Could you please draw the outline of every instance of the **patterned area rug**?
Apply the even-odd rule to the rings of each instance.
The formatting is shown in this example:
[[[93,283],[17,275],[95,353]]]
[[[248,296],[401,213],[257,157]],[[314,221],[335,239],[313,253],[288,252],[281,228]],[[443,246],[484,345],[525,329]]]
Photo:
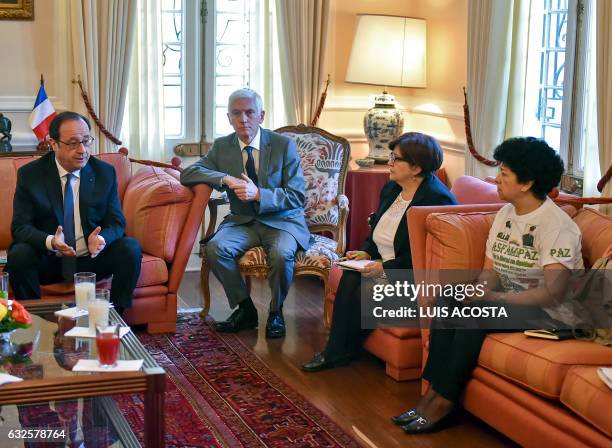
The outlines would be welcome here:
[[[165,413],[167,447],[360,447],[358,443],[324,414],[281,380],[235,335],[221,335],[212,330],[209,322],[201,320],[196,314],[179,316],[176,335],[158,335],[138,334],[139,339],[168,374]],[[142,395],[118,397],[119,406],[142,442],[144,421]]]

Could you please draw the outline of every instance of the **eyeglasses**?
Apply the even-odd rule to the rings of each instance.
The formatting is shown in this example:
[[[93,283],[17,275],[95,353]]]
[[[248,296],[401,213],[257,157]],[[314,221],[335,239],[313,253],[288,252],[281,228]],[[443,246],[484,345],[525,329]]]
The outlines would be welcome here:
[[[398,156],[393,152],[391,152],[389,158],[389,163],[393,164],[392,165],[396,162],[394,161],[403,161],[409,163],[411,163],[406,159],[402,158]]]
[[[95,138],[90,136],[86,136],[82,141],[77,141],[65,142],[60,140],[56,140],[59,142],[67,146],[71,149],[74,150],[78,149],[80,145],[84,145],[83,146],[88,148],[92,145],[95,140]]]

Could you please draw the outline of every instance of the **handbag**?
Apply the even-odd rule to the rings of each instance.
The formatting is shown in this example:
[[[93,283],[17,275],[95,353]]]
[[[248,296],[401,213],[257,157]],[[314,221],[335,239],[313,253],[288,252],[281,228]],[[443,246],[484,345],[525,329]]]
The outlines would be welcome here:
[[[602,257],[596,261],[588,272],[586,273],[584,281],[575,292],[573,299],[576,303],[582,303],[584,312],[588,313],[591,320],[596,324],[594,328],[574,328],[573,332],[576,339],[591,341],[601,345],[612,346],[612,259],[609,257]],[[602,298],[598,302],[597,298]]]

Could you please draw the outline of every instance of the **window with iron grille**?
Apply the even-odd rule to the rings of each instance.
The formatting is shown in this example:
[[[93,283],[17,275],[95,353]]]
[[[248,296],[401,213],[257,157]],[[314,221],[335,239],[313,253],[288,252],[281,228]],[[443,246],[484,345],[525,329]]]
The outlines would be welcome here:
[[[523,134],[536,136],[544,139],[559,152],[565,162],[567,175],[562,186],[580,193],[586,147],[595,121],[594,83],[589,82],[594,75],[595,21],[595,0],[532,0],[529,18],[529,39],[527,55],[525,94],[523,118]]]

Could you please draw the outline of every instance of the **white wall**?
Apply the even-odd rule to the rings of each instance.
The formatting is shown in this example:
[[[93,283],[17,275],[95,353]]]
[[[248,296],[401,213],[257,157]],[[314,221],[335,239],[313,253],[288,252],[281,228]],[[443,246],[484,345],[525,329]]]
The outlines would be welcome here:
[[[464,173],[465,137],[463,119],[463,98],[462,89],[467,79],[467,0],[335,0],[335,19],[327,53],[331,82],[324,111],[319,122],[319,126],[350,140],[354,159],[367,156],[368,147],[363,128],[363,117],[367,109],[373,106],[373,96],[382,92],[382,86],[354,84],[344,82],[354,31],[357,13],[384,14],[423,18],[427,20],[427,88],[421,89],[389,87],[388,91],[396,97],[396,101],[405,112],[405,122],[404,131],[418,131],[432,135],[440,141],[445,151],[445,166],[451,181]]]
[[[71,108],[74,102],[73,88],[71,81],[74,77],[72,67],[72,58],[70,54],[70,35],[68,27],[67,0],[46,0],[35,2],[35,21],[0,21],[0,40],[3,50],[0,74],[0,111],[12,121],[12,142],[14,150],[29,149],[36,144],[36,139],[28,124],[28,116],[32,109],[40,83],[40,74],[44,75],[46,91],[56,110],[65,110]]]

